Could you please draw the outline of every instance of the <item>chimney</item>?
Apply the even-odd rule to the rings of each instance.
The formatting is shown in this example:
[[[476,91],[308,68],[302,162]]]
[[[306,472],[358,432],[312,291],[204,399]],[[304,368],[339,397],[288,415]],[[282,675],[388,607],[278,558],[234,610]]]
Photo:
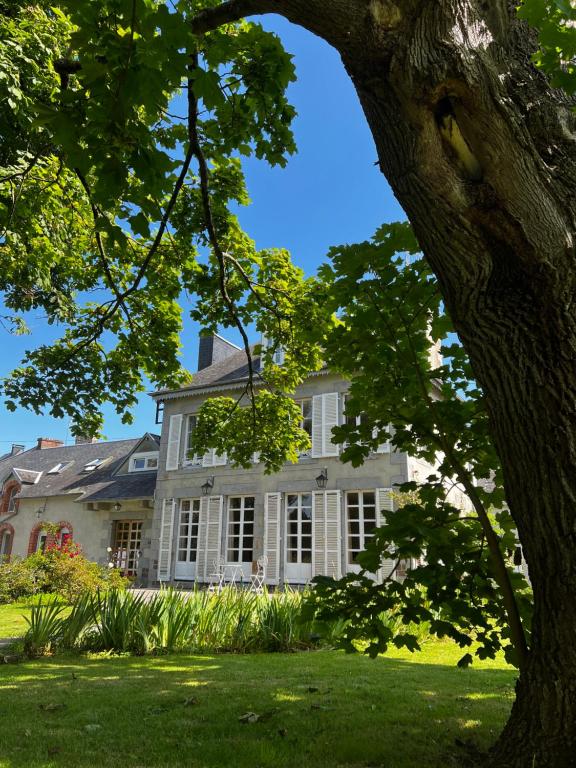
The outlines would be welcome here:
[[[98,438],[93,438],[82,436],[77,436],[75,439],[75,445],[88,444],[93,444],[98,442]]]
[[[25,446],[20,444],[12,444],[11,451],[11,455],[14,456],[19,454],[23,452],[25,448]]]
[[[215,334],[206,336],[202,335],[199,337],[198,370],[199,371],[229,357],[239,351],[240,348]]]
[[[40,437],[37,440],[37,449],[43,449],[59,447],[63,445],[63,441],[56,439]]]

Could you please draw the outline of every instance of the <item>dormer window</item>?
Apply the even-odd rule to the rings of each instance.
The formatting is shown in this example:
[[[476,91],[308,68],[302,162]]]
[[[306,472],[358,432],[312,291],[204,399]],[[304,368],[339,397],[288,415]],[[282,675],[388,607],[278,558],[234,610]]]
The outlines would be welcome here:
[[[96,458],[87,463],[84,467],[84,472],[89,472],[94,470],[98,467],[104,462],[104,458]]]
[[[152,471],[157,469],[158,465],[158,455],[157,451],[152,453],[142,453],[133,455],[130,460],[130,472],[147,471]]]

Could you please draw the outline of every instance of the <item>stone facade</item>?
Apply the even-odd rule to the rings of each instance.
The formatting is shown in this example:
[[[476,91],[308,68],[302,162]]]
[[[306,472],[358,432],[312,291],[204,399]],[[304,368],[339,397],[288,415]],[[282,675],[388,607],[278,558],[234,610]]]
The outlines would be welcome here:
[[[159,392],[153,396],[163,402],[163,417],[152,541],[153,562],[151,583],[213,582],[220,559],[227,581],[248,582],[260,557],[266,556],[266,582],[270,584],[303,584],[320,573],[337,576],[359,568],[354,562],[355,551],[363,548],[372,525],[381,523],[393,504],[391,489],[424,469],[386,444],[357,468],[339,461],[339,448],[330,443],[330,424],[324,424],[324,442],[296,464],[287,464],[277,474],[265,475],[263,466],[256,461],[250,469],[233,468],[222,458],[208,455],[191,462],[186,450],[188,421],[208,396],[239,393],[244,385],[242,374],[242,353],[237,353],[236,362],[232,359],[205,369],[195,379],[193,385],[180,390]],[[306,400],[325,415],[324,402],[333,410],[331,424],[342,423],[344,398],[349,383],[325,370],[309,377],[295,393],[295,400]],[[326,488],[319,489],[317,478],[326,471]],[[391,562],[383,564],[382,574],[395,564]]]

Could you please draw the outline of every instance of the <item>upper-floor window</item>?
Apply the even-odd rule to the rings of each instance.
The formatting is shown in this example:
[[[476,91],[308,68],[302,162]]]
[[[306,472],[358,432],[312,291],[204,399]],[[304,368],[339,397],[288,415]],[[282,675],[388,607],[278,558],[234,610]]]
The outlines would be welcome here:
[[[298,401],[301,411],[300,427],[306,432],[312,441],[313,408],[312,402],[312,398],[305,398]],[[299,455],[309,456],[311,452],[311,448],[303,452]]]
[[[16,496],[19,491],[19,487],[16,485],[11,488],[7,506],[7,515],[15,511],[17,501]]]
[[[86,472],[95,470],[98,467],[104,462],[104,458],[95,458],[87,463],[84,467],[84,471],[86,471]]]
[[[192,443],[194,432],[196,427],[197,419],[196,415],[188,415],[186,423],[185,452],[184,457],[184,464],[196,466],[202,465],[202,456],[195,454],[192,448]]]
[[[131,458],[130,467],[130,471],[148,471],[157,469],[158,465],[158,452],[152,452],[145,454],[134,454]]]
[[[47,474],[58,474],[62,472],[70,466],[72,465],[73,461],[60,462],[47,472]]]

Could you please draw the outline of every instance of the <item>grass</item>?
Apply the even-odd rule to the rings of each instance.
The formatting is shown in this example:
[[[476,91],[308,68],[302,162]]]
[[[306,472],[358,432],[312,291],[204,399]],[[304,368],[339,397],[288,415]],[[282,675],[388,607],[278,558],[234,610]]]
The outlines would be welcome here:
[[[449,642],[428,642],[420,655],[397,650],[375,660],[334,651],[275,654],[135,657],[125,656],[60,656],[0,667],[0,768],[56,768],[60,766],[111,768],[291,768],[302,765],[312,768],[443,768],[459,765],[464,752],[454,742],[473,740],[482,750],[491,744],[506,719],[513,697],[514,671],[500,659],[480,663],[465,671],[454,666],[462,651]],[[261,716],[256,722],[242,723],[239,718],[250,711]]]
[[[23,635],[27,631],[28,627],[24,617],[30,615],[32,605],[30,601],[21,601],[9,604],[0,604],[0,638],[9,637],[18,637]]]

